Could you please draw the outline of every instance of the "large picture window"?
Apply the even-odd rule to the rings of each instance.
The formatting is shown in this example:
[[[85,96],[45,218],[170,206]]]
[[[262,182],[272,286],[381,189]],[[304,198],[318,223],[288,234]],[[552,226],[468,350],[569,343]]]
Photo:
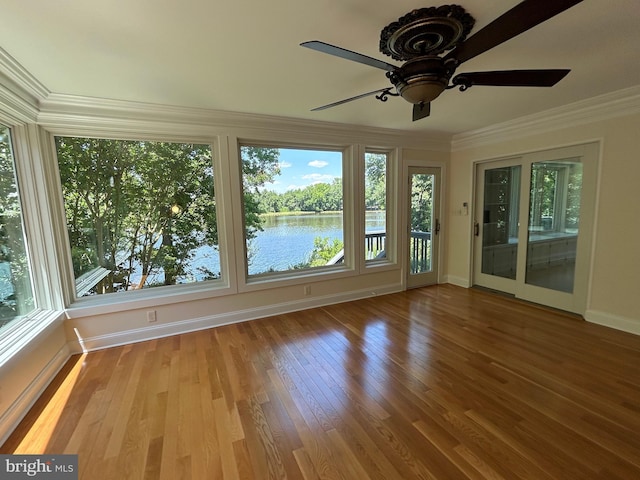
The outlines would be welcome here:
[[[63,137],[56,137],[56,145],[77,294],[81,296],[129,291],[158,286],[193,283],[221,277],[212,155],[210,145],[178,143]]]
[[[242,169],[246,254],[249,276],[254,275],[314,268],[344,263],[342,160],[342,151],[283,148],[251,145],[242,145],[240,149]]]
[[[0,125],[0,334],[12,321],[20,318],[34,310],[35,306],[25,239],[22,213],[12,151],[10,131],[7,127]]]

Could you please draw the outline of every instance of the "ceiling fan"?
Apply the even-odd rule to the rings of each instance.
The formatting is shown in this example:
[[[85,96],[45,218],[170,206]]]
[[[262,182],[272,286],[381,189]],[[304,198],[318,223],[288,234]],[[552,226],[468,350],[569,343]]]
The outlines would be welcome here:
[[[462,73],[453,76],[456,69],[463,63],[578,4],[583,0],[524,0],[486,26],[467,38],[475,22],[474,18],[458,5],[447,5],[414,10],[382,29],[380,40],[380,51],[396,60],[406,62],[400,67],[365,55],[320,41],[303,42],[301,46],[384,70],[393,86],[369,92],[316,108],[311,111],[322,110],[373,95],[385,102],[389,96],[400,96],[413,104],[413,122],[430,115],[430,102],[439,96],[444,90],[457,87],[463,91],[475,85],[549,87],[554,85],[567,75],[570,70],[564,69],[490,71]]]

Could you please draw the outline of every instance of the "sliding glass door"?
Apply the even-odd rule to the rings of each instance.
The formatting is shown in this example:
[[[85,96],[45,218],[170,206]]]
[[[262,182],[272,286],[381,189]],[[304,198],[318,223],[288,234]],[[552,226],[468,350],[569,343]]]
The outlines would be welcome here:
[[[577,242],[580,229],[580,204],[582,187],[583,167],[580,158],[546,162],[536,162],[531,165],[529,216],[527,236],[528,247],[525,280],[526,284],[569,293],[574,291]]]
[[[475,226],[477,236],[476,249],[476,256],[480,259],[476,274],[476,282],[490,288],[515,294],[515,282],[517,269],[519,217],[521,166],[510,160],[481,165],[478,170],[479,192],[479,200],[476,205],[483,205]]]
[[[478,164],[477,171],[474,284],[506,292],[524,299],[582,314],[585,308],[587,283],[590,261],[590,250],[595,203],[597,144],[535,153],[509,159]]]

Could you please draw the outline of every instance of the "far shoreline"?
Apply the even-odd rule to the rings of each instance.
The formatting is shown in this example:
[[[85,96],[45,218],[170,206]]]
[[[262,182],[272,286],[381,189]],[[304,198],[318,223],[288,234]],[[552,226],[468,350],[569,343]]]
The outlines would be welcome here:
[[[281,216],[292,216],[309,215],[338,214],[343,214],[343,211],[285,211],[281,212],[267,212],[258,214],[260,217]],[[367,213],[372,212],[384,212],[384,210],[366,210]]]

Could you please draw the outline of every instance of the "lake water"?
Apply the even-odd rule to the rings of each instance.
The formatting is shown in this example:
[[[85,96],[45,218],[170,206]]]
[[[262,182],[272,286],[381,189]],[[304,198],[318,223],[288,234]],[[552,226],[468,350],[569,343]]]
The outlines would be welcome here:
[[[343,234],[342,227],[343,217],[342,213],[330,214],[284,215],[264,216],[263,231],[257,232],[255,238],[251,242],[249,271],[250,275],[271,271],[285,271],[296,265],[307,261],[314,248],[314,241],[317,237],[343,240]],[[219,252],[211,247],[205,246],[197,249],[196,258],[192,261],[189,269],[191,273],[180,279],[180,283],[189,283],[203,280],[205,276],[203,269],[216,273],[220,272]],[[385,230],[385,212],[366,212],[366,232]],[[164,280],[161,272],[148,279],[149,284],[160,283]],[[135,272],[132,276],[132,283],[140,282],[140,272]]]
[[[285,215],[266,216],[262,232],[258,232],[255,239],[251,242],[249,274],[254,274],[269,271],[287,271],[293,266],[307,261],[314,248],[314,240],[319,237],[328,239],[331,244],[334,238],[343,241],[343,214]],[[366,219],[366,231],[379,231],[384,229],[385,221],[385,212],[367,212]]]
[[[263,231],[257,232],[255,238],[251,240],[249,274],[254,274],[270,271],[284,271],[289,269],[293,266],[307,261],[314,247],[314,239],[318,237],[325,238],[343,240],[343,233],[342,229],[343,215],[339,214],[280,215],[264,216]],[[194,271],[199,266],[205,266],[215,272],[219,272],[219,260],[217,252],[209,248],[203,248],[198,258],[193,263]],[[379,231],[385,228],[385,212],[366,212],[366,231]],[[196,274],[195,279],[200,280]]]

